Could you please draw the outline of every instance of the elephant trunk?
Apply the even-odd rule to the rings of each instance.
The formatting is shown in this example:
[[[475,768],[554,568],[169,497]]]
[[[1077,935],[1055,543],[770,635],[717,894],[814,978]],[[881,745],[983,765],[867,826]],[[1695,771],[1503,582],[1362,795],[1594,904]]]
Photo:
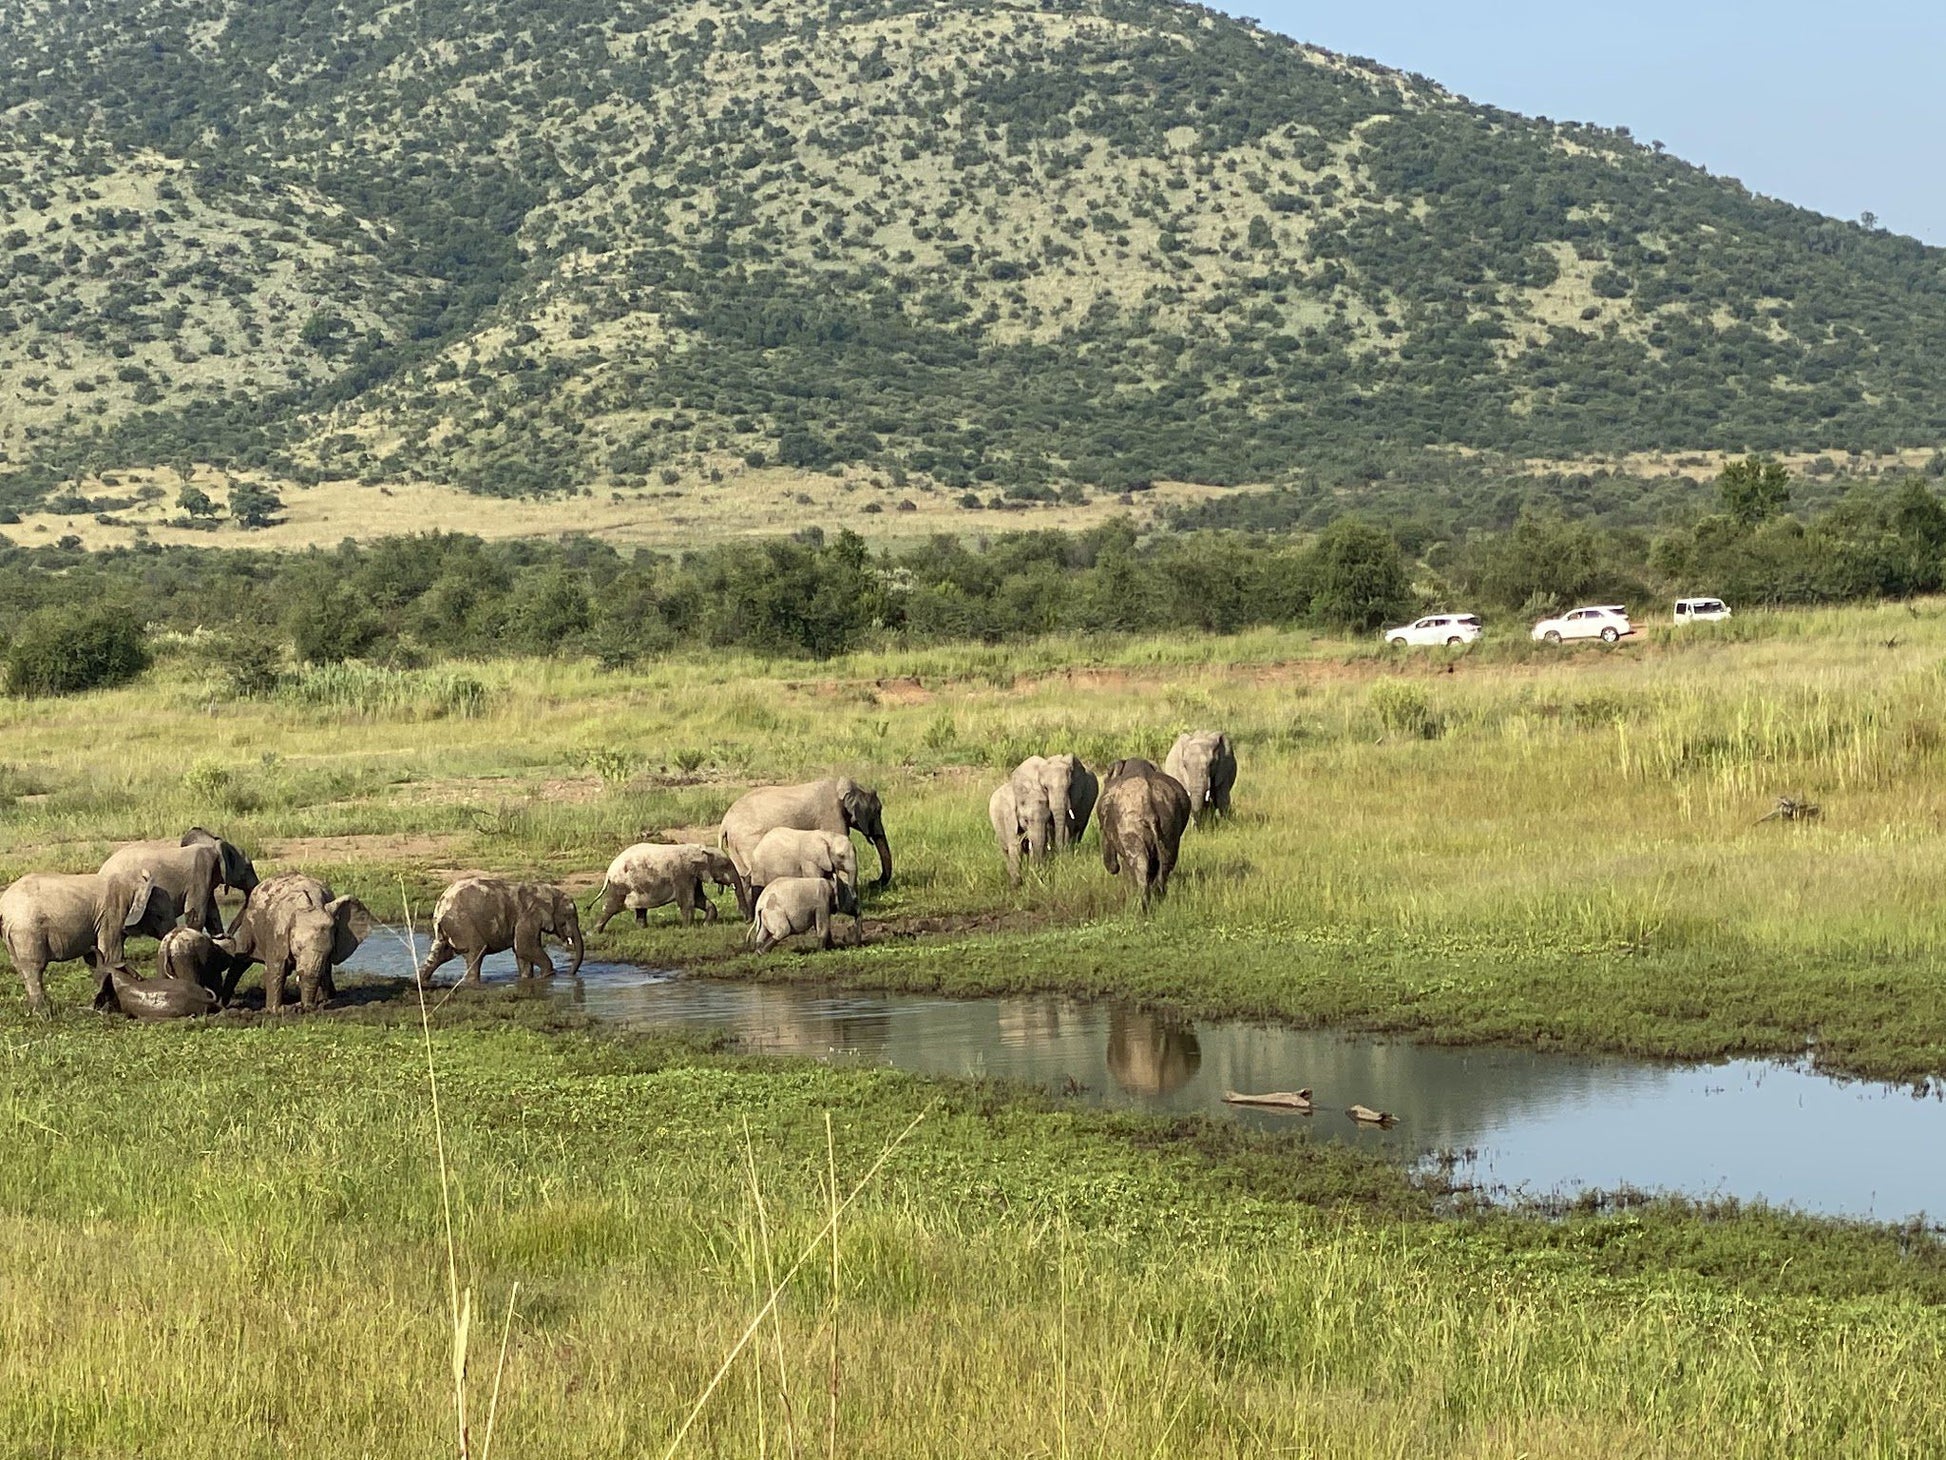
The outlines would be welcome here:
[[[882,829],[878,834],[870,838],[880,864],[880,874],[875,885],[881,889],[890,885],[893,873],[893,864],[889,841]]]
[[[577,918],[569,923],[565,938],[571,957],[567,973],[569,977],[577,977],[584,958],[584,938]]]

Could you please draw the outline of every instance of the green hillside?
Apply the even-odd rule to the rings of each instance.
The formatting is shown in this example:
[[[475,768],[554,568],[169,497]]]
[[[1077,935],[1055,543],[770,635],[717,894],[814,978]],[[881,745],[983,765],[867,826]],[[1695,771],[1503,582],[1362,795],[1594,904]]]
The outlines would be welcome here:
[[[1615,133],[1479,108],[1427,81],[1302,46],[1193,7],[1112,0],[1036,9],[976,4],[382,0],[33,0],[0,13],[0,493],[21,504],[85,469],[206,461],[298,477],[447,482],[494,494],[650,487],[663,473],[865,462],[894,480],[1035,496],[1162,478],[1218,483],[1287,480],[1304,465],[1444,445],[1554,458],[1657,449],[1884,449],[1946,442],[1946,392],[1927,352],[1946,332],[1946,252],[1773,202]]]

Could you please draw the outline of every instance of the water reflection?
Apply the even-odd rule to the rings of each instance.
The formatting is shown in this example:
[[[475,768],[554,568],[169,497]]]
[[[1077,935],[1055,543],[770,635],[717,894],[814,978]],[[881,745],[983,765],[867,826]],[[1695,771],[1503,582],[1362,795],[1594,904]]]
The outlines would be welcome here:
[[[922,1074],[1004,1078],[1040,1084],[1084,1103],[1168,1113],[1200,1113],[1384,1150],[1409,1163],[1469,1151],[1457,1174],[1494,1188],[1535,1194],[1626,1186],[1707,1196],[1761,1197],[1815,1212],[1896,1219],[1922,1213],[1946,1219],[1946,1166],[1914,1156],[1940,1150],[1946,1137],[1946,1103],[1878,1085],[1834,1082],[1792,1066],[1750,1060],[1710,1066],[1663,1066],[1517,1050],[1455,1049],[1232,1022],[1185,1023],[1129,1006],[1035,996],[965,1000],[838,992],[806,986],[727,983],[591,962],[580,980],[557,979],[538,992],[624,1026],[727,1029],[752,1050],[890,1065]],[[1311,1117],[1224,1105],[1224,1091],[1288,1090],[1312,1086],[1319,1110]],[[346,966],[355,970],[408,976],[412,960],[399,940],[375,933]],[[1397,1113],[1391,1129],[1354,1125],[1342,1112],[1353,1102]],[[489,980],[512,979],[511,954],[486,963]]]
[[[1192,1025],[1133,1007],[1115,1007],[1110,1010],[1106,1060],[1108,1070],[1121,1089],[1132,1094],[1151,1097],[1172,1094],[1186,1085],[1201,1067],[1201,1049]]]

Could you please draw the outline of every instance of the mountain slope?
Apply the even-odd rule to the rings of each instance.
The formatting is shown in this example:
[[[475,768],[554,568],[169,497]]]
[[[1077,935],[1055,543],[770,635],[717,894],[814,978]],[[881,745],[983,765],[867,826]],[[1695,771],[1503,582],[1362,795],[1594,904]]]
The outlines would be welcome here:
[[[1458,446],[1555,456],[1637,449],[1923,445],[1946,439],[1946,399],[1927,357],[1946,331],[1946,253],[1769,201],[1610,133],[1471,106],[1425,81],[1295,44],[1197,9],[1117,0],[1053,7],[554,0],[38,0],[0,19],[0,430],[19,497],[80,466],[199,459],[377,481],[431,479],[502,494],[621,485],[759,460],[811,468],[852,461],[957,487],[990,482],[1024,496],[1148,477],[1262,481],[1376,446]]]

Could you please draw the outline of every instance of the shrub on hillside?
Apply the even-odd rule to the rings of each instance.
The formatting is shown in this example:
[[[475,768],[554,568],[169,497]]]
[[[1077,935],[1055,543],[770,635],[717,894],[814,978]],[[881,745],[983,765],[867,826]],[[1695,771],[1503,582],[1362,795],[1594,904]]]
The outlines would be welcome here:
[[[49,609],[28,616],[7,648],[5,662],[7,689],[13,694],[35,696],[62,695],[126,683],[147,670],[151,661],[141,622],[125,611],[110,607],[78,611]]]

